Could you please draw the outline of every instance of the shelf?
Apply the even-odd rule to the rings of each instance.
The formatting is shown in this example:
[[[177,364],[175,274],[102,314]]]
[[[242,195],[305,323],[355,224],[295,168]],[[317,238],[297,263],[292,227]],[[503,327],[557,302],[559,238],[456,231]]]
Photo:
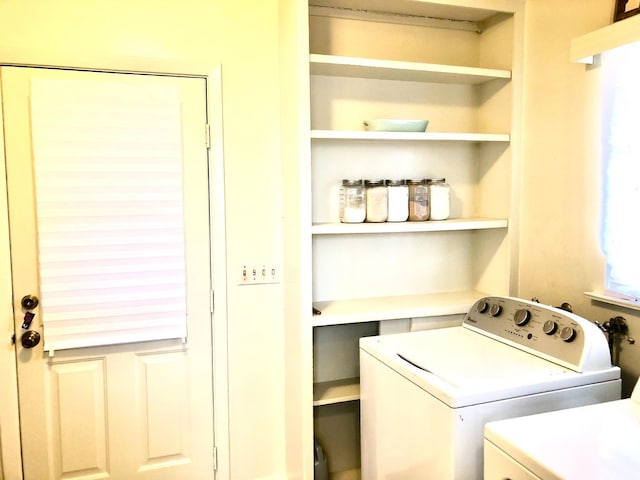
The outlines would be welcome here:
[[[440,132],[397,132],[375,131],[353,131],[331,130],[311,130],[311,139],[339,140],[375,140],[398,141],[447,141],[470,142],[510,142],[510,134],[470,133]]]
[[[573,62],[590,64],[594,63],[593,57],[603,52],[640,40],[640,16],[636,15],[609,25],[597,30],[575,38],[571,42],[570,57]]]
[[[412,222],[354,223],[317,223],[312,226],[311,231],[313,235],[358,234],[397,233],[433,232],[450,231],[475,230],[507,228],[508,224],[507,219],[479,218],[466,218],[462,219],[453,219],[438,221]]]
[[[505,80],[511,79],[511,71],[473,67],[447,65],[409,62],[316,54],[310,54],[310,70],[312,75],[338,76],[386,80],[394,80],[439,83],[477,85],[498,79]]]
[[[491,23],[491,19],[504,13],[500,10],[481,8],[477,4],[472,7],[461,6],[459,1],[452,4],[440,1],[434,2],[420,1],[395,0],[388,2],[371,2],[371,0],[309,0],[310,14],[314,14],[312,9],[327,9],[322,15],[340,18],[356,18],[360,17],[372,21],[383,21],[380,16],[387,15],[386,22],[393,22],[404,23],[412,25],[421,20],[439,21],[453,23],[447,27],[451,28],[481,32],[483,23]],[[440,28],[448,28],[439,24]],[[466,23],[474,24],[467,27]],[[475,2],[466,1],[467,4]]]
[[[389,297],[368,298],[314,302],[313,306],[320,311],[321,315],[314,315],[312,321],[314,327],[396,319],[416,318],[434,316],[466,314],[476,301],[487,295],[477,291],[464,291],[460,292],[451,292]]]
[[[326,405],[357,400],[360,398],[360,391],[359,378],[348,378],[338,380],[316,383],[314,385],[314,398],[313,405],[316,406]]]

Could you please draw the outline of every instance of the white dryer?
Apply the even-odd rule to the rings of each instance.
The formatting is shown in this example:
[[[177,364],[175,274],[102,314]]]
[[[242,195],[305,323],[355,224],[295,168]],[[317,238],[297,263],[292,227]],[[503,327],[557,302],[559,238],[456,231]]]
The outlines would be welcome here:
[[[485,425],[484,480],[619,480],[640,478],[640,381],[636,386],[631,398],[506,420],[490,422]]]
[[[363,480],[416,480],[420,479],[455,480],[481,479],[483,474],[483,429],[485,422],[620,399],[620,369],[611,365],[607,341],[602,332],[592,323],[566,311],[516,298],[492,296],[479,299],[466,315],[461,326],[416,332],[364,338],[360,340],[361,410],[361,464]]]

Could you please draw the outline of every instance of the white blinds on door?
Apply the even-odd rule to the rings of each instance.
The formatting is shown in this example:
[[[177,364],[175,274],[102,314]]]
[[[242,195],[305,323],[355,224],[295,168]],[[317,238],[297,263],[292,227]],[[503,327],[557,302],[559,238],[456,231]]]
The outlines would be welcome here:
[[[128,82],[37,79],[31,85],[31,104],[39,250],[41,313],[44,326],[45,350],[50,350],[186,337],[186,315],[181,130],[179,93],[174,86],[153,86]]]

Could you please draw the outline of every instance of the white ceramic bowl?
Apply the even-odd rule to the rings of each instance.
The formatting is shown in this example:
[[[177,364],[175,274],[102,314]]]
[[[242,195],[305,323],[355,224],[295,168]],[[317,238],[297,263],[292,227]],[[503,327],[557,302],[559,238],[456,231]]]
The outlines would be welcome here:
[[[375,131],[386,131],[409,132],[424,132],[426,129],[428,124],[428,120],[395,119],[376,119],[372,120],[367,120],[363,121],[364,130]]]

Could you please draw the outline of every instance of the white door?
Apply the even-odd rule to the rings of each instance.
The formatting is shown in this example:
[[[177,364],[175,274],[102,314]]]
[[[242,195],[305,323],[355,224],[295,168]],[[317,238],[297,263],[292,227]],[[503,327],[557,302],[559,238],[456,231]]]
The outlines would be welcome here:
[[[210,246],[209,223],[208,156],[204,135],[206,120],[206,83],[204,79],[11,67],[0,68],[3,104],[21,431],[25,480],[68,479],[114,479],[202,480],[214,479]],[[21,303],[26,295],[38,298],[38,306]]]

